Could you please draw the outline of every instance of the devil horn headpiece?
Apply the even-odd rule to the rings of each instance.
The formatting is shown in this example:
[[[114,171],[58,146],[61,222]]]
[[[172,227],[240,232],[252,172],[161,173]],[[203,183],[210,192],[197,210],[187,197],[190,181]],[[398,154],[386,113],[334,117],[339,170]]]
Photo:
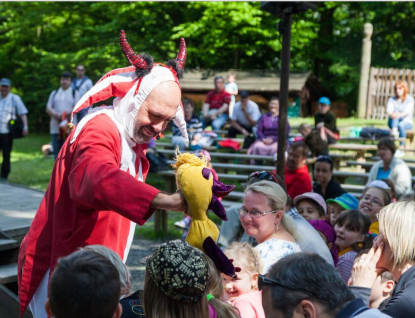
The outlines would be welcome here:
[[[185,65],[187,54],[186,44],[184,38],[181,38],[180,46],[179,47],[179,51],[176,58],[180,70],[183,70]]]
[[[122,49],[124,54],[130,63],[138,69],[147,69],[148,66],[147,63],[140,55],[136,54],[129,44],[126,38],[125,31],[121,29],[120,36],[120,45]]]

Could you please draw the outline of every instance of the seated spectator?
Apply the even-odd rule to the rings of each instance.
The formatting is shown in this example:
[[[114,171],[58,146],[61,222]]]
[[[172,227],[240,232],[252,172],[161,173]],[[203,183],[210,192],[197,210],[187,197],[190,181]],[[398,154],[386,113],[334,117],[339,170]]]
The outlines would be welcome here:
[[[412,188],[411,171],[405,162],[401,159],[395,157],[396,150],[396,146],[392,138],[381,138],[378,144],[378,154],[381,159],[373,165],[370,171],[367,184],[370,184],[373,180],[390,179],[395,184],[395,194],[398,199],[402,196],[411,192]]]
[[[345,283],[347,284],[352,272],[353,262],[358,252],[366,248],[370,248],[373,241],[373,236],[368,236],[370,222],[369,218],[358,210],[347,210],[342,212],[334,225],[334,227],[336,234],[336,239],[335,243],[338,250],[338,256],[339,258],[336,267]]]
[[[322,140],[330,144],[334,144],[339,138],[339,132],[336,125],[336,118],[333,113],[329,112],[331,103],[329,98],[325,97],[321,97],[319,100],[319,112],[315,114],[315,127],[319,130]]]
[[[304,142],[294,142],[289,148],[286,162],[285,171],[285,183],[287,188],[287,192],[289,196],[293,199],[298,195],[308,192],[312,192],[312,183],[308,169],[307,164],[307,160],[308,148]]]
[[[371,289],[369,300],[369,308],[376,308],[381,309],[388,301],[394,289],[396,284],[393,278],[393,274],[388,271],[385,271],[377,277],[374,284]],[[367,255],[369,251],[368,249],[359,252],[354,261],[355,265],[362,257]]]
[[[319,130],[315,129],[311,129],[311,125],[304,123],[299,126],[298,130],[300,134],[301,134],[306,145],[309,147],[312,157],[318,157],[316,156],[326,155],[326,157],[329,153],[328,146],[327,142],[326,142],[321,138]]]
[[[316,181],[313,186],[313,192],[320,194],[325,200],[332,199],[340,196],[346,192],[341,186],[341,185],[336,182],[333,177],[333,163],[332,159],[328,156],[323,155],[318,157],[314,166],[314,177]]]
[[[259,251],[263,265],[263,272],[266,273],[271,265],[287,255],[301,251],[296,241],[297,231],[296,224],[289,215],[284,213],[284,207],[287,201],[287,197],[285,192],[279,184],[266,181],[260,181],[248,186],[245,191],[245,195],[242,208],[239,209],[241,223],[246,233],[255,239],[258,244],[255,248]]]
[[[382,181],[375,181],[370,184],[363,190],[358,207],[360,211],[367,215],[370,219],[371,223],[370,228],[370,232],[375,235],[379,235],[379,225],[377,215],[382,208],[391,203],[392,199],[390,192],[390,188]]]
[[[240,311],[242,317],[247,318],[266,318],[262,306],[262,302],[261,293],[258,289],[258,275],[261,271],[262,266],[260,256],[256,250],[247,243],[234,242],[224,250],[225,255],[230,259],[232,259],[235,267],[239,267],[241,270],[237,273],[237,277],[230,277],[224,274],[221,274],[224,282],[224,286],[228,301]]]
[[[328,206],[328,218],[333,226],[341,213],[346,210],[354,210],[358,209],[359,202],[353,195],[346,193],[345,193],[340,196],[334,199],[325,200]]]
[[[204,259],[203,252],[200,250],[191,246],[186,242],[182,240],[175,240],[159,246],[151,256],[146,260],[146,272],[144,285],[143,298],[145,313],[145,317],[150,318],[168,317],[172,318],[191,317],[209,318],[215,315],[210,316],[210,311],[206,295],[207,288],[209,281],[209,268]]]
[[[323,241],[318,233],[313,228],[298,212],[292,204],[292,201],[288,195],[284,210],[293,220],[296,224],[298,237],[295,239],[299,245],[301,250],[307,252],[316,253],[323,257],[328,263],[332,264],[332,259],[324,241]],[[228,221],[221,222],[220,233],[218,240],[218,244],[221,248],[225,248],[235,241],[243,242],[247,241],[253,245],[257,244],[252,238],[247,235],[241,225],[240,218],[238,211],[243,205],[234,205],[227,210]],[[266,171],[259,171],[253,173],[248,177],[247,186],[253,184],[262,180],[277,183],[286,192],[285,182],[278,176]]]
[[[360,297],[368,304],[372,287],[379,273],[386,271],[391,272],[396,283],[396,287],[392,293],[391,298],[383,304],[380,311],[393,317],[413,317],[415,310],[415,261],[414,257],[415,253],[415,213],[415,200],[392,203],[381,210],[378,215],[380,234],[376,240],[373,248],[354,265],[351,281],[351,286],[352,292]]]
[[[341,279],[333,266],[329,265],[319,256],[315,254],[301,253],[297,253],[286,257],[272,266],[270,270],[266,276],[259,275],[259,287],[262,292],[263,306],[266,317],[277,317],[292,318],[296,317],[325,318],[377,317],[381,318],[390,316],[381,313],[376,309],[369,309],[361,299],[355,297]]]
[[[298,196],[294,200],[294,204],[299,214],[309,221],[312,220],[325,220],[327,212],[327,205],[322,196],[316,193],[308,192]]]
[[[184,110],[187,130],[189,138],[189,141],[185,140],[181,133],[180,129],[173,123],[172,126],[173,131],[172,134],[172,141],[173,147],[175,150],[178,146],[180,151],[186,149],[186,144],[188,141],[191,145],[197,134],[201,134],[203,131],[203,124],[200,120],[194,113],[194,104],[192,100],[188,99],[183,99],[182,102]]]
[[[248,91],[242,91],[240,94],[240,101],[236,102],[233,111],[231,118],[231,126],[229,129],[228,136],[231,138],[235,138],[237,134],[243,134],[245,138],[253,133],[253,128],[257,125],[258,121],[261,117],[261,113],[257,104],[249,99],[250,95]]]
[[[414,99],[408,92],[408,86],[404,81],[400,81],[395,84],[394,88],[395,92],[395,96],[389,98],[387,103],[386,112],[389,114],[388,125],[392,130],[392,134],[395,138],[399,137],[406,138],[406,130],[412,129],[413,125],[413,119]],[[401,140],[400,148],[397,152],[397,157],[401,157],[405,154],[403,150],[405,142]]]
[[[309,220],[310,223],[321,236],[329,249],[332,256],[334,265],[336,266],[338,262],[338,255],[337,248],[335,244],[336,237],[336,233],[334,228],[328,220]]]
[[[228,112],[228,107],[231,101],[231,95],[225,91],[224,86],[224,81],[223,77],[219,76],[215,76],[214,80],[215,90],[209,91],[206,97],[204,105],[203,104],[204,127],[211,125],[213,130],[220,130],[227,121],[229,117]]]
[[[235,105],[235,96],[239,95],[238,94],[238,87],[235,81],[236,79],[236,74],[233,72],[228,73],[227,82],[225,85],[225,89],[231,96],[231,101],[229,105],[229,116],[232,116],[233,112],[233,109]]]
[[[120,295],[120,281],[119,274],[115,266],[106,258],[96,252],[81,250],[63,258],[59,259],[56,267],[51,276],[48,297],[45,306],[48,316],[59,318],[70,318],[74,317],[81,318],[117,318],[121,316],[122,308],[118,302]]]
[[[279,101],[277,97],[272,97],[269,103],[269,112],[263,115],[260,119],[258,123],[258,128],[257,132],[258,138],[250,147],[247,152],[248,154],[257,155],[268,155],[270,156],[276,154],[277,150],[279,117]],[[290,129],[289,123],[287,121],[287,137],[288,137]]]

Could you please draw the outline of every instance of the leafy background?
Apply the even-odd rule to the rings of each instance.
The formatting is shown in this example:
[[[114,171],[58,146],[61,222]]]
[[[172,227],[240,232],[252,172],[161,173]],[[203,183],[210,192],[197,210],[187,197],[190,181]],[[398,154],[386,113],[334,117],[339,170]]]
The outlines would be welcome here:
[[[30,112],[31,131],[47,132],[48,118],[44,110],[49,93],[58,87],[60,73],[64,70],[73,70],[78,62],[86,66],[88,74],[95,82],[106,72],[114,68],[128,66],[118,46],[119,29],[124,29],[135,50],[150,52],[158,62],[175,57],[180,37],[185,37],[188,47],[187,68],[246,69],[260,68],[278,71],[280,67],[281,39],[276,29],[277,18],[260,9],[260,2],[0,2],[0,77],[12,78],[14,92],[21,95]],[[372,66],[383,67],[411,68],[413,55],[415,6],[413,2],[360,2],[320,2],[317,10],[296,15],[293,20],[291,55],[291,71],[310,70],[315,73],[336,100],[347,102],[351,110],[355,110],[358,90],[363,23],[370,22],[374,27],[372,50]]]

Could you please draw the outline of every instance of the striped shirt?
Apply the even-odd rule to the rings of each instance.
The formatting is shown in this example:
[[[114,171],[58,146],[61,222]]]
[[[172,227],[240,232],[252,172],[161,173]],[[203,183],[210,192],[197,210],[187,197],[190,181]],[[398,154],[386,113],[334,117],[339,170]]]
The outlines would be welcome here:
[[[339,256],[339,258],[338,263],[336,267],[343,281],[347,284],[349,279],[351,275],[351,271],[353,266],[354,260],[357,254],[358,253],[353,250],[351,250]]]

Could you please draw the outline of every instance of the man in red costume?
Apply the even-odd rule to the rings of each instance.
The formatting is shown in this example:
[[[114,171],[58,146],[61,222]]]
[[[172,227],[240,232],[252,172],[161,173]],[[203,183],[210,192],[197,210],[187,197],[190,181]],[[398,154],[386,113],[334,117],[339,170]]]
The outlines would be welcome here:
[[[181,104],[181,91],[178,79],[183,71],[186,55],[185,42],[181,39],[180,50],[175,60],[170,60],[166,65],[153,63],[152,57],[146,54],[137,55],[128,44],[124,31],[121,31],[120,43],[124,53],[132,66],[111,71],[107,74],[79,100],[71,116],[95,103],[116,96],[112,106],[93,107],[69,135],[57,158],[48,188],[36,214],[31,227],[21,245],[18,264],[18,275],[20,308],[22,316],[29,305],[34,317],[47,317],[44,307],[47,295],[48,280],[56,265],[58,258],[68,255],[85,245],[99,244],[112,248],[125,262],[130,248],[136,223],[143,225],[156,209],[185,211],[187,206],[181,193],[167,194],[143,183],[150,167],[145,155],[147,143],[165,129],[170,120],[174,120],[187,140],[186,124]]]
[[[307,163],[307,159],[308,149],[307,145],[303,142],[294,142],[290,147],[288,153],[285,169],[285,181],[288,195],[294,200],[295,197],[301,194],[312,191],[312,181],[308,170]]]

